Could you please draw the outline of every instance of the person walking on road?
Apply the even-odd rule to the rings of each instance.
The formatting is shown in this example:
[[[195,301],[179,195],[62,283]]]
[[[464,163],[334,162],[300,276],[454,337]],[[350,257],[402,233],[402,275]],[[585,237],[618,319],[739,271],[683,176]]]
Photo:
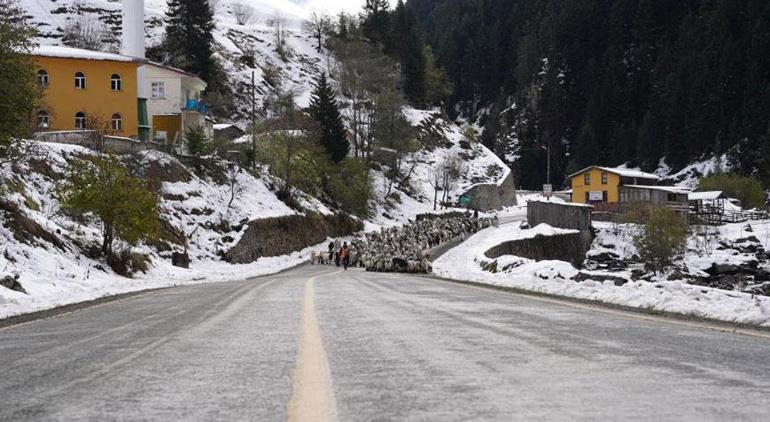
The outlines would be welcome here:
[[[350,253],[350,249],[346,241],[344,243],[340,250],[339,256],[341,261],[345,271],[346,270],[347,270],[349,265]]]
[[[328,246],[329,256],[329,262],[333,261],[335,248],[334,242],[330,242]]]

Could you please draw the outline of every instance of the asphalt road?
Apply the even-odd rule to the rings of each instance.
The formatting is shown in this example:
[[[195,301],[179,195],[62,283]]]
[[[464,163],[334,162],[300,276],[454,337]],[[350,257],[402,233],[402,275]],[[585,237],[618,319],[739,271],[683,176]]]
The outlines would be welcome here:
[[[738,335],[687,323],[600,309],[432,280],[422,277],[337,271],[328,267],[304,267],[281,275],[242,282],[187,287],[158,291],[72,313],[0,330],[0,420],[186,420],[323,421],[618,420],[765,421],[770,420],[770,334]]]

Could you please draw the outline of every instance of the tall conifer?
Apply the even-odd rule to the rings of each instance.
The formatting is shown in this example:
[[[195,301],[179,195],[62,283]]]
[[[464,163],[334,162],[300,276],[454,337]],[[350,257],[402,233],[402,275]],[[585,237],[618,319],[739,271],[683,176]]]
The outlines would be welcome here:
[[[315,83],[315,87],[311,97],[311,102],[309,108],[311,114],[318,122],[320,126],[321,136],[321,144],[325,149],[333,161],[338,163],[342,161],[348,154],[350,146],[334,92],[325,73],[321,73]]]

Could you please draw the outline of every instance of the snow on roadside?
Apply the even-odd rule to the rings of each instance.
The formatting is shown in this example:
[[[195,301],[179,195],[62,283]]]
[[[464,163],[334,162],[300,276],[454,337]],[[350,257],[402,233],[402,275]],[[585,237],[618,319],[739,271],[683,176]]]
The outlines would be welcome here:
[[[681,281],[632,281],[617,287],[614,282],[589,280],[578,283],[572,279],[579,271],[570,264],[562,261],[536,261],[507,255],[497,259],[497,268],[505,269],[497,273],[485,271],[482,266],[494,260],[485,255],[486,251],[506,241],[521,239],[540,234],[557,234],[564,231],[541,225],[532,229],[522,229],[515,225],[506,225],[499,228],[491,227],[476,234],[434,262],[433,267],[434,274],[444,278],[520,289],[534,292],[644,309],[674,313],[735,323],[748,324],[770,327],[770,298],[742,293],[690,285]]]
[[[22,255],[29,258],[15,262],[15,268],[24,274],[23,285],[28,294],[17,292],[5,288],[0,289],[0,319],[115,295],[151,289],[208,283],[240,281],[276,273],[306,263],[312,250],[322,250],[327,242],[285,256],[262,258],[251,264],[235,265],[219,261],[199,261],[191,263],[191,269],[184,269],[172,266],[168,261],[156,261],[146,274],[139,274],[130,279],[99,270],[96,262],[66,254],[20,245]],[[0,227],[0,239],[7,241],[10,232]],[[8,265],[1,256],[0,266]]]

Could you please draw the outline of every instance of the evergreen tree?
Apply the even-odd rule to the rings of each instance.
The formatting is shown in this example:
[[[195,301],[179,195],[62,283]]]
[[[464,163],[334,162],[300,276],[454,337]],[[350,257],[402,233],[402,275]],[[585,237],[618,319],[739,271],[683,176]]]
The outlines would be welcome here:
[[[335,93],[332,88],[325,73],[321,73],[316,81],[309,108],[310,113],[320,125],[320,143],[328,153],[330,157],[334,162],[338,163],[347,157],[350,147],[346,132],[339,109]]]
[[[28,119],[34,107],[38,91],[35,81],[34,65],[27,54],[33,46],[34,29],[29,25],[23,10],[17,6],[13,0],[0,0],[0,67],[0,90],[2,97],[0,104],[0,158],[11,155],[16,140],[27,134],[29,128]]]
[[[215,113],[229,116],[232,110],[232,102],[226,74],[214,56],[214,45],[213,30],[215,29],[214,14],[209,0],[168,0],[168,6],[165,19],[166,25],[166,34],[163,47],[166,56],[164,61],[170,65],[200,76],[208,85],[206,93],[206,98]]]
[[[366,0],[363,10],[362,19],[362,27],[364,36],[374,43],[385,46],[389,45],[390,21],[390,5],[388,0]]]

